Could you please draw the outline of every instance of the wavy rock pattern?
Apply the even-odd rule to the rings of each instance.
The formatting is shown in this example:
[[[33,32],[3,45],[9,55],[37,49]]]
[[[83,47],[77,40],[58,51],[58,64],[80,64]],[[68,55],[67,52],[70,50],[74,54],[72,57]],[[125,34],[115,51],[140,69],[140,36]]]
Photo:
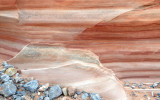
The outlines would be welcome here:
[[[143,81],[148,82],[159,81],[160,77],[159,57],[160,43],[159,39],[160,35],[159,27],[160,23],[160,1],[158,0],[94,0],[95,1],[87,0],[21,0],[0,0],[0,57],[1,55],[0,61],[9,59],[16,55],[26,44],[31,43],[43,43],[56,44],[64,47],[73,48],[77,48],[86,49],[90,50],[95,53],[100,57],[100,61],[104,64],[104,66],[113,70],[119,79],[123,80],[138,81]]]
[[[74,87],[78,89],[82,89],[85,91],[93,93],[98,93],[104,98],[102,99],[117,100],[129,100],[124,90],[119,81],[114,75],[111,70],[108,69],[103,67],[99,61],[99,59],[96,55],[91,52],[85,50],[71,49],[57,46],[43,45],[30,45],[26,47],[18,54],[18,55],[9,61],[8,62],[13,65],[21,69],[23,75],[27,77],[33,77],[37,79],[42,82],[47,82],[56,84],[60,84],[61,86],[70,87]]]

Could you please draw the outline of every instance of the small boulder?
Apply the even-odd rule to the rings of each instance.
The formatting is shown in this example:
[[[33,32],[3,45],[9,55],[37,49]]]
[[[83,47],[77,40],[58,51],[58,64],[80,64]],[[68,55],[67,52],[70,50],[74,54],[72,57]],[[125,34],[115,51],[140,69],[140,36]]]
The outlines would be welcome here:
[[[6,73],[8,76],[12,76],[17,73],[17,70],[14,68],[9,68],[5,71],[5,75]]]
[[[90,96],[91,100],[103,100],[101,98],[98,94],[94,93],[90,93]]]
[[[5,82],[9,81],[10,77],[6,74],[5,74],[1,76],[1,80],[4,82]]]
[[[25,89],[31,92],[35,92],[37,89],[39,85],[37,80],[33,80],[31,81],[26,83],[24,86]]]
[[[67,96],[68,92],[67,94],[67,88],[62,88],[63,95],[66,96]]]
[[[49,91],[49,97],[51,100],[58,97],[62,94],[62,90],[59,85],[54,85],[56,86],[52,86]]]
[[[3,91],[3,95],[6,97],[10,96],[16,93],[17,88],[14,84],[9,82],[4,82],[6,83],[2,84]]]

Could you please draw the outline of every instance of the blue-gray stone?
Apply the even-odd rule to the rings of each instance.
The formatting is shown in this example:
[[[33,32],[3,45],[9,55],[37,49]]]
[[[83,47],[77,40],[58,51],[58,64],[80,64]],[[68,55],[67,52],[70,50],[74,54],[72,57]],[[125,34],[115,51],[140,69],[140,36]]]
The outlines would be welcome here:
[[[42,96],[40,96],[40,100],[43,100],[44,97]]]
[[[88,93],[84,93],[83,95],[82,93],[82,100],[84,100],[89,96]]]
[[[18,97],[14,100],[21,100],[23,99],[19,96],[16,96]]]
[[[79,95],[83,92],[77,91],[76,94]]]
[[[157,93],[157,96],[160,97],[160,93]]]
[[[3,90],[3,95],[6,97],[10,96],[16,93],[17,87],[13,84],[9,82],[5,82],[2,86]]]
[[[13,95],[14,100],[16,97],[17,99],[17,95]]]
[[[6,74],[5,74],[1,76],[1,80],[4,82],[5,82],[9,81],[10,77]]]
[[[50,100],[49,97],[45,97],[44,100]]]
[[[3,66],[7,65],[7,63],[8,62],[4,61],[2,63]]]
[[[21,100],[26,100],[25,97],[26,96],[21,96]]]
[[[49,92],[47,91],[44,92],[44,93],[47,98],[49,96]]]
[[[98,94],[94,93],[90,93],[91,100],[102,100],[100,96]]]
[[[31,81],[26,83],[24,86],[25,89],[31,92],[35,92],[38,88],[39,85],[37,80],[33,80]]]
[[[15,66],[8,64],[3,67],[5,68],[10,68]]]
[[[1,74],[5,72],[7,68],[3,68],[1,71]]]
[[[24,85],[23,84],[19,84],[19,87],[23,87]]]
[[[49,91],[49,97],[51,100],[58,97],[62,94],[62,90],[59,85],[54,85],[56,86],[52,86]]]

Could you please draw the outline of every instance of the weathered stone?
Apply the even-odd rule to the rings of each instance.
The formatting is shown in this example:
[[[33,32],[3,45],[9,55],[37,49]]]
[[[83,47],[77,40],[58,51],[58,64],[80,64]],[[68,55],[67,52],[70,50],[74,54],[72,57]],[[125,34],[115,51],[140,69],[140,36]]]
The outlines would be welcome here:
[[[90,96],[91,100],[102,100],[100,96],[99,95],[99,94],[94,93],[90,93]]]
[[[52,86],[49,91],[49,98],[52,99],[59,97],[62,93],[62,90],[59,85],[54,85],[56,86]]]
[[[24,88],[29,91],[34,92],[36,91],[39,85],[37,80],[33,80],[29,82],[27,82],[24,86]]]
[[[84,93],[83,95],[82,93],[82,100],[84,100],[89,96],[88,93]]]
[[[76,89],[71,87],[69,87],[68,90],[68,95],[70,96],[74,96],[74,95],[76,91]]]
[[[62,88],[63,95],[66,96],[67,96],[68,92],[67,94],[67,88]]]
[[[2,86],[3,90],[3,94],[6,98],[7,97],[16,93],[17,87],[13,84],[9,82],[5,82]]]
[[[5,82],[9,81],[10,77],[6,74],[5,74],[1,76],[1,80],[4,82]]]
[[[46,84],[41,86],[38,90],[41,91],[46,91],[44,90],[48,89],[49,85],[49,83]]]
[[[14,68],[9,68],[5,71],[5,75],[6,74],[10,76],[12,76],[17,73],[17,70]]]

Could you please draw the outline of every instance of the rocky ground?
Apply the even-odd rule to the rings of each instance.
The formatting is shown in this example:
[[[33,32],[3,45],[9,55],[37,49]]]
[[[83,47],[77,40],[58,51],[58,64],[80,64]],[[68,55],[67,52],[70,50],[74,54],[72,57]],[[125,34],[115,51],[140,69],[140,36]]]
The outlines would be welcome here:
[[[128,90],[129,95],[132,97],[132,100],[160,100],[160,82],[150,83],[130,83],[125,81],[124,84],[124,88],[125,86],[126,90]]]
[[[102,100],[100,96],[98,94],[94,93],[88,93],[82,90],[78,90],[74,88],[70,87],[62,87],[58,85],[52,85],[48,83],[43,84],[32,78],[25,78],[21,76],[21,71],[13,66],[4,61],[2,64],[2,66],[0,68],[0,100],[53,100],[51,99],[58,100],[72,100],[70,99],[79,100]]]

